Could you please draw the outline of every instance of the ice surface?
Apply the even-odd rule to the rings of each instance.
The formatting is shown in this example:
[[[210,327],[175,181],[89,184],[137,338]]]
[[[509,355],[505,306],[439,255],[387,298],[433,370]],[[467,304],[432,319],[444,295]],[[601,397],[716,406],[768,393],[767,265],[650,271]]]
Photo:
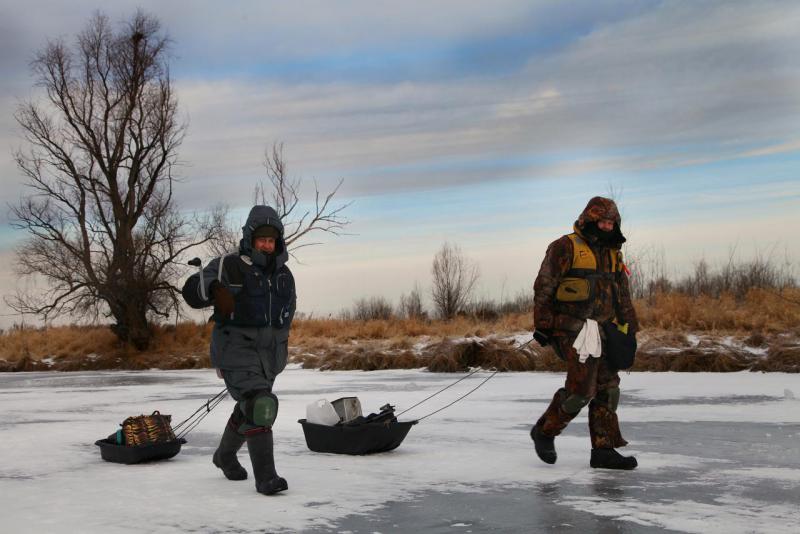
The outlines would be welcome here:
[[[357,457],[311,453],[306,446],[298,419],[304,417],[306,404],[320,398],[359,397],[365,412],[375,411],[389,401],[399,412],[463,375],[401,370],[374,372],[321,372],[291,367],[279,377],[274,390],[280,399],[280,412],[275,426],[276,466],[291,488],[284,494],[269,498],[256,493],[252,481],[228,482],[210,461],[233,403],[227,399],[201,423],[178,456],[168,461],[128,466],[103,462],[94,441],[110,434],[125,417],[160,410],[180,422],[223,387],[212,370],[175,371],[0,374],[0,479],[2,532],[378,532],[415,530],[429,532],[549,531],[560,529],[618,532],[797,532],[800,521],[800,411],[796,400],[785,393],[800,389],[800,375],[748,373],[623,373],[620,415],[624,435],[631,443],[625,452],[636,454],[641,467],[633,472],[602,472],[588,467],[589,444],[585,412],[556,441],[560,460],[552,467],[536,460],[527,431],[565,378],[561,373],[500,373],[466,399],[414,427],[398,450],[385,454]],[[479,373],[401,417],[421,417],[473,388],[485,374]],[[246,468],[250,468],[245,449],[239,455]]]

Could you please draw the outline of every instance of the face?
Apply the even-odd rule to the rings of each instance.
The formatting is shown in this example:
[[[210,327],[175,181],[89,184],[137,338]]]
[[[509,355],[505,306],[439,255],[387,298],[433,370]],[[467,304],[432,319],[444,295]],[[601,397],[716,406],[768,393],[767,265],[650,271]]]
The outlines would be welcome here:
[[[608,232],[612,231],[614,228],[614,221],[609,219],[601,219],[597,222],[597,226],[601,231]]]
[[[274,252],[276,247],[276,239],[272,237],[256,237],[253,241],[253,248],[263,253],[270,254]]]

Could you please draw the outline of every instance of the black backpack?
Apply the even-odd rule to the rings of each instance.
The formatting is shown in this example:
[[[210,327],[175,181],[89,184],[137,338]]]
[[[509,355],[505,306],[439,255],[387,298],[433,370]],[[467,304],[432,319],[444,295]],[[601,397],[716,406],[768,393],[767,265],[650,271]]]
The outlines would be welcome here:
[[[621,330],[616,322],[612,321],[605,321],[602,326],[605,336],[604,356],[605,356],[609,367],[615,370],[623,370],[631,368],[633,366],[637,349],[637,344],[635,333],[628,332]]]

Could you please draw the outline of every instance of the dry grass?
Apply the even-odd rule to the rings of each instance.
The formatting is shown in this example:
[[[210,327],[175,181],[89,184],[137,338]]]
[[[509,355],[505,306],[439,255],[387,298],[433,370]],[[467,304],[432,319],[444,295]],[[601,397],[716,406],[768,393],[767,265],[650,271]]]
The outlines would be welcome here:
[[[766,357],[757,363],[752,368],[753,371],[773,372],[776,371],[796,373],[800,372],[800,346],[796,345],[780,345],[770,349]]]
[[[478,367],[503,371],[526,371],[535,370],[535,355],[532,350],[525,349],[521,350],[510,344],[490,339],[481,342],[473,341],[454,343],[449,340],[444,340],[432,346],[427,361],[427,368],[433,372],[456,372],[465,371],[471,368]]]
[[[410,369],[422,367],[424,364],[419,356],[409,351],[405,351],[397,354],[371,350],[362,348],[352,352],[346,352],[339,350],[332,351],[319,358],[313,366],[308,360],[303,361],[303,368],[317,368],[321,370],[360,370],[369,371],[391,369]]]
[[[532,322],[531,314],[511,313],[491,321],[462,316],[449,321],[402,319],[360,321],[333,319],[297,319],[292,327],[291,358],[305,367],[329,370],[358,369],[367,370],[426,367],[432,371],[455,372],[478,366],[506,371],[563,371],[565,366],[552,351],[531,344],[522,350],[493,336],[530,331]],[[743,369],[796,372],[800,371],[800,348],[791,341],[800,337],[800,290],[794,289],[779,293],[769,290],[751,290],[742,301],[725,294],[719,298],[673,294],[658,295],[650,301],[636,302],[642,328],[640,348],[634,370],[661,371],[735,371]],[[54,327],[46,329],[13,329],[0,335],[0,370],[16,371],[45,369],[76,370],[96,369],[199,368],[209,366],[208,351],[211,328],[209,324],[183,323],[157,327],[151,349],[145,354],[120,345],[107,327]],[[729,335],[739,340],[739,346],[768,349],[765,357],[712,340]],[[689,342],[686,333],[702,334],[704,341],[695,346]],[[487,338],[480,341],[464,340],[471,337]]]
[[[657,371],[694,372],[733,372],[747,369],[752,366],[751,358],[737,352],[715,353],[693,348],[670,353],[649,353],[645,351],[638,351],[633,369],[635,371]]]
[[[354,340],[395,339],[406,339],[424,336],[435,337],[446,337],[482,336],[492,332],[506,332],[530,330],[532,325],[532,317],[527,314],[509,314],[492,323],[473,318],[460,316],[450,321],[426,321],[418,319],[395,319],[360,321],[333,319],[298,319],[292,325],[292,339],[304,342],[318,338],[342,343]]]
[[[67,326],[44,328],[13,329],[0,335],[0,371],[28,371],[44,369],[75,370],[168,368],[177,369],[210,367],[208,349],[211,326],[190,323],[183,323],[177,325],[159,326],[155,328],[154,338],[151,350],[145,353],[141,353],[126,345],[121,345],[108,327],[96,326]]]
[[[427,345],[419,354],[407,350],[398,352],[384,351],[366,347],[361,347],[348,351],[336,349],[319,356],[307,352],[296,356],[293,360],[301,363],[304,368],[317,368],[321,370],[365,370],[425,368],[433,372],[461,372],[478,367],[503,371],[531,371],[535,370],[554,371],[564,370],[565,366],[550,349],[533,348],[527,347],[519,349],[512,342],[495,339],[456,341],[447,338]]]
[[[751,289],[743,299],[737,300],[733,295],[725,294],[718,298],[706,296],[691,296],[675,293],[659,294],[651,301],[644,300],[636,302],[637,312],[643,327],[666,329],[678,331],[738,331],[771,333],[784,332],[800,333],[800,289],[787,289],[781,292],[761,289]]]

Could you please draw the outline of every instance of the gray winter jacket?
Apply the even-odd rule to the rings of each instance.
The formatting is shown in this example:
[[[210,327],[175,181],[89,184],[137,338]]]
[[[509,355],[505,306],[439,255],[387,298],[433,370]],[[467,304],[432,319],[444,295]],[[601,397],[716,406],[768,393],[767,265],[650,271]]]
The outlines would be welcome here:
[[[225,317],[216,309],[212,318],[217,324],[212,334],[211,355],[212,364],[216,368],[246,370],[274,377],[284,368],[288,354],[288,337],[296,306],[296,294],[293,276],[287,265],[288,255],[283,235],[283,225],[274,209],[267,206],[254,206],[251,211],[244,226],[238,252],[216,258],[209,262],[202,271],[202,284],[200,273],[195,273],[186,280],[182,292],[185,301],[193,308],[203,308],[213,305],[212,284],[219,283],[226,287],[234,297],[235,312]],[[277,229],[280,235],[276,242],[276,251],[271,257],[251,247],[254,229],[267,224]]]

